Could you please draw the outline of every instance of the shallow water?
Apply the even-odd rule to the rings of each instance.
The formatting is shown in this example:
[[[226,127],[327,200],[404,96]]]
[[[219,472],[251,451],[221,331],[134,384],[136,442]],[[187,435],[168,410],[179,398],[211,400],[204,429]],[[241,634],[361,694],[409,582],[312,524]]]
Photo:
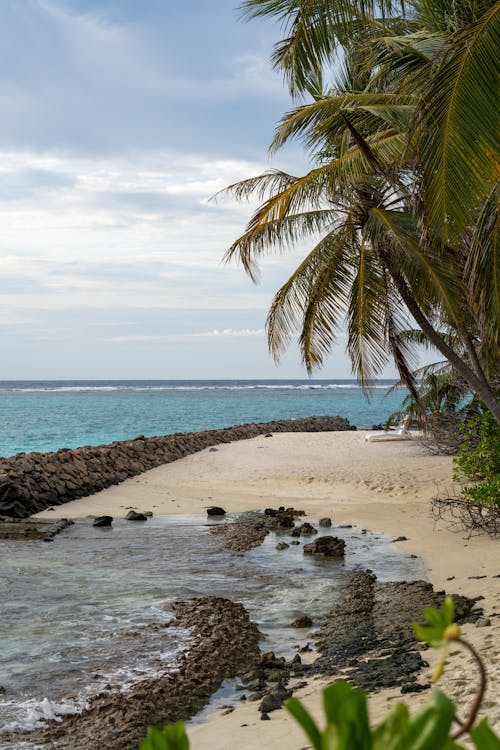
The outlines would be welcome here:
[[[190,634],[182,629],[142,630],[146,626],[171,620],[173,600],[209,594],[223,596],[242,602],[266,638],[260,647],[290,656],[294,647],[302,645],[308,635],[289,626],[297,615],[307,613],[315,619],[332,607],[350,570],[357,567],[370,567],[381,580],[415,579],[425,575],[422,562],[401,553],[386,538],[354,529],[321,529],[319,533],[340,536],[346,540],[345,561],[318,561],[302,554],[302,546],[293,546],[282,552],[276,552],[277,535],[270,533],[262,545],[243,554],[217,550],[218,539],[209,534],[206,516],[153,517],[141,525],[115,519],[112,530],[93,528],[90,521],[79,521],[56,538],[53,543],[0,541],[0,644],[0,682],[7,690],[0,698],[0,729],[33,726],[44,716],[77,708],[108,684],[125,690],[130,683],[173,667],[176,654],[185,647]]]

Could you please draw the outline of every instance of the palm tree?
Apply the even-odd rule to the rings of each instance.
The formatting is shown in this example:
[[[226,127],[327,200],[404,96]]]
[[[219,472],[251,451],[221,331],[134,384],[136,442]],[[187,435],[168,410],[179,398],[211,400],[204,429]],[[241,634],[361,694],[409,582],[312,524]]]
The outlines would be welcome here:
[[[291,137],[299,137],[313,153],[317,166],[300,179],[275,170],[227,188],[239,199],[256,193],[264,202],[225,256],[239,259],[253,278],[260,255],[274,248],[285,249],[301,238],[315,239],[314,247],[274,299],[267,319],[271,352],[278,358],[300,324],[300,348],[308,371],[321,364],[330,351],[345,317],[348,325],[348,349],[354,369],[364,383],[380,372],[391,354],[404,381],[418,399],[411,374],[412,349],[403,335],[408,311],[431,343],[440,351],[500,422],[500,407],[491,385],[498,373],[499,357],[500,266],[496,252],[496,184],[489,160],[494,147],[493,109],[487,83],[491,84],[494,58],[492,41],[498,28],[500,3],[434,2],[395,3],[249,0],[244,5],[248,15],[277,14],[288,28],[288,37],[275,48],[274,63],[284,71],[294,97],[308,93],[314,100],[287,113],[279,124],[271,148],[278,149]],[[486,113],[480,125],[476,114],[457,148],[457,134],[471,105],[464,92],[479,80]],[[332,87],[324,88],[323,72],[341,53],[343,62]],[[455,176],[465,153],[470,163],[462,188]],[[461,345],[453,349],[444,330],[453,330]],[[476,107],[482,97],[473,91]]]

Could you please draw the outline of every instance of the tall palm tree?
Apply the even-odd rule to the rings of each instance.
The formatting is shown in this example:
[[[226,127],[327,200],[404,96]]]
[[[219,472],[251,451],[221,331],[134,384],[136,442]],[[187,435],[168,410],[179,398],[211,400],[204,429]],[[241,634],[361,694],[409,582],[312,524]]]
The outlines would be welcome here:
[[[264,202],[226,255],[227,260],[237,257],[252,277],[260,255],[275,247],[284,248],[304,237],[315,238],[315,246],[275,297],[268,315],[269,345],[278,358],[299,324],[302,356],[308,371],[321,363],[330,350],[345,316],[348,324],[348,349],[354,369],[364,382],[380,372],[391,354],[403,379],[416,396],[411,373],[411,348],[402,335],[408,310],[427,337],[500,421],[500,407],[492,387],[499,365],[500,270],[496,247],[496,184],[490,163],[494,147],[493,98],[486,85],[492,82],[493,40],[498,31],[499,3],[422,0],[408,4],[310,0],[247,0],[244,6],[248,15],[280,15],[289,35],[275,48],[274,61],[285,72],[293,96],[310,95],[314,100],[287,113],[279,124],[271,148],[276,150],[292,137],[299,137],[313,153],[317,166],[300,179],[275,170],[227,188],[239,198],[257,193]],[[457,134],[471,105],[464,92],[478,80],[486,103],[481,124],[476,114],[457,148]],[[336,59],[338,71],[332,87],[323,83],[324,71]],[[465,153],[470,162],[462,189],[455,176]],[[461,341],[460,351],[451,347],[443,330],[450,327]],[[494,280],[488,291],[484,280]]]

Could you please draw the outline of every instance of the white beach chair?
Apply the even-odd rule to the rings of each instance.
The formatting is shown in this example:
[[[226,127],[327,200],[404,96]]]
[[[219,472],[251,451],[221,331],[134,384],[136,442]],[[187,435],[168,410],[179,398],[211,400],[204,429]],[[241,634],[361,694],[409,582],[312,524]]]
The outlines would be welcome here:
[[[394,426],[385,431],[369,434],[365,436],[365,441],[370,442],[388,440],[407,440],[411,437],[408,432],[408,428],[411,422],[411,418],[408,414],[398,426]]]

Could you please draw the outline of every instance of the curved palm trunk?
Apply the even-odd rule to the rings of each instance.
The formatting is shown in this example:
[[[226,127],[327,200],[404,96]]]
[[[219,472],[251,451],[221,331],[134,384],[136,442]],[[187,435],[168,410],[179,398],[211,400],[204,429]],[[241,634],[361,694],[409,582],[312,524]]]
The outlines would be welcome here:
[[[425,315],[414,298],[402,275],[394,266],[388,254],[384,258],[399,293],[413,317],[434,347],[440,351],[470,387],[490,410],[498,424],[500,424],[500,404],[484,375],[477,359],[477,354],[474,358],[480,369],[480,375],[467,365],[446,342]]]

